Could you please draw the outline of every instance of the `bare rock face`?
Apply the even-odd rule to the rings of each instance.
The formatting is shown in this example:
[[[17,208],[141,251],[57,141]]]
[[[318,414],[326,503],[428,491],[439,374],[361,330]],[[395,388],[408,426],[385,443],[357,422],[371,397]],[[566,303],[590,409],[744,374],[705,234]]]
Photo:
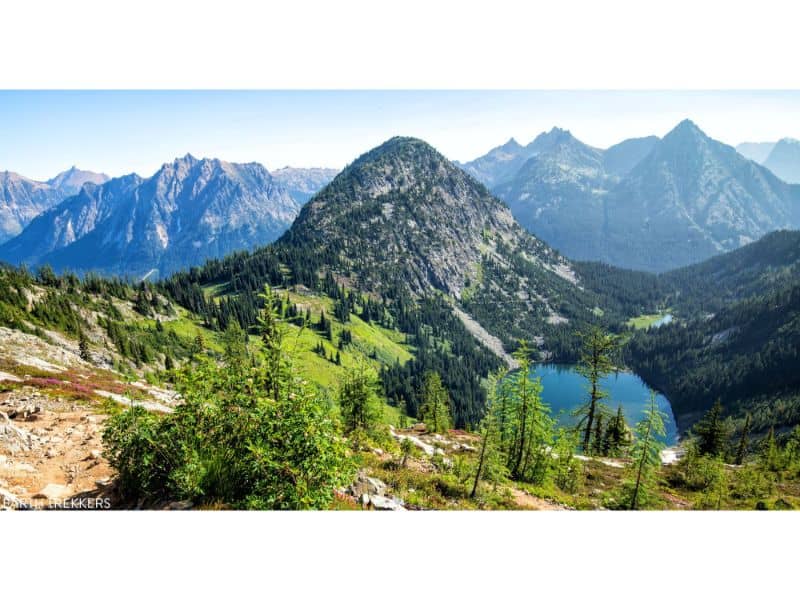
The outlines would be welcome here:
[[[691,264],[739,247],[779,229],[800,227],[800,186],[792,185],[791,165],[800,162],[788,156],[800,154],[800,143],[778,142],[770,155],[777,157],[769,165],[779,177],[734,149],[709,137],[690,121],[685,119],[662,139],[651,137],[627,140],[606,150],[593,149],[562,130],[551,131],[537,149],[520,165],[509,175],[481,175],[494,192],[509,205],[515,217],[529,231],[574,260],[600,260],[621,267],[659,272]]]
[[[514,219],[509,209],[481,184],[426,143],[417,139],[396,137],[358,158],[303,207],[296,221],[276,245],[284,251],[300,252],[314,260],[320,257],[317,275],[334,278],[357,290],[379,297],[419,299],[445,298],[458,318],[467,315],[478,325],[468,331],[487,331],[487,335],[473,335],[493,351],[502,355],[502,344],[526,336],[557,316],[564,299],[582,298],[583,294],[570,263],[542,241],[527,233]]]
[[[101,184],[109,179],[106,175],[85,171],[73,167],[46,182],[35,181],[8,171],[0,172],[0,244],[17,235],[38,215],[54,206],[67,197],[77,193],[86,182]]]
[[[153,177],[143,179],[135,174],[113,179],[101,185],[85,184],[76,195],[67,199],[56,208],[33,220],[23,233],[0,248],[0,258],[12,263],[51,264],[54,268],[140,276],[155,272],[163,274],[216,257],[268,243],[283,233],[298,213],[300,204],[258,163],[236,164],[214,159],[200,159],[187,155],[163,166]]]
[[[485,187],[451,163],[425,142],[411,138],[393,138],[359,158],[304,207],[299,218],[282,240],[336,252],[341,272],[348,271],[357,275],[359,287],[374,291],[395,284],[405,287],[411,294],[421,296],[436,290],[460,298],[466,286],[481,279],[480,264],[488,259],[507,264],[510,253],[525,254],[532,262],[553,266],[563,261],[544,244],[523,231],[506,206],[491,195]]]
[[[274,180],[279,184],[283,186],[292,197],[300,204],[304,204],[334,178],[338,174],[338,170],[327,168],[296,168],[288,166],[271,172]]]
[[[785,138],[777,142],[766,159],[763,164],[780,178],[789,183],[800,183],[800,140]]]

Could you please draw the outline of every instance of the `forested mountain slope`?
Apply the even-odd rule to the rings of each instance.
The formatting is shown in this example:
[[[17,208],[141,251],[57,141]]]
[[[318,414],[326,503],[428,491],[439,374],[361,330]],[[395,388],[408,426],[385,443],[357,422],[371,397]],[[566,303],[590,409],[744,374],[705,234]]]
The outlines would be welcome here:
[[[482,393],[479,382],[492,364],[499,364],[488,348],[501,357],[515,348],[518,339],[525,339],[544,356],[573,360],[577,352],[576,331],[592,320],[610,325],[623,321],[613,308],[601,309],[602,296],[581,286],[569,261],[522,229],[514,220],[510,211],[481,185],[424,142],[410,138],[394,138],[357,159],[306,205],[288,232],[274,244],[251,254],[240,253],[172,277],[165,285],[184,305],[208,314],[209,323],[236,317],[245,329],[255,323],[256,294],[265,282],[285,288],[308,289],[336,300],[335,319],[345,323],[350,313],[373,319],[408,334],[416,350],[415,359],[385,375],[389,394],[407,403],[413,413],[415,383],[423,371],[435,367],[455,394],[457,417],[462,424],[480,413]],[[219,302],[207,303],[203,290],[213,289]]]
[[[800,421],[800,337],[800,283],[800,231],[778,231],[746,246],[695,265],[656,276],[589,264],[576,267],[588,285],[603,286],[611,297],[643,298],[669,309],[678,318],[671,324],[635,333],[625,350],[625,361],[649,383],[665,392],[671,401],[679,426],[684,429],[701,416],[718,398],[729,416],[741,421],[747,412],[752,413],[754,428],[760,432],[772,426],[781,428]]]

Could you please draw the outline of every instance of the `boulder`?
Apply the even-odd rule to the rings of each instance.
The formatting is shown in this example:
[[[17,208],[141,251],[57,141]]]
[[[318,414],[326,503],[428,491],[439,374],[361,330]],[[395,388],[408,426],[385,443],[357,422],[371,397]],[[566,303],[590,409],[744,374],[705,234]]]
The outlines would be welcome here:
[[[50,501],[64,499],[72,494],[72,490],[67,486],[59,484],[49,483],[47,485],[34,495],[34,498],[52,500]]]
[[[360,471],[356,480],[350,487],[350,493],[353,497],[360,498],[364,495],[383,495],[387,489],[387,485],[379,479],[367,476],[364,471]]]
[[[396,497],[390,497],[378,495],[369,497],[369,507],[377,510],[400,511],[406,511],[402,500]]]

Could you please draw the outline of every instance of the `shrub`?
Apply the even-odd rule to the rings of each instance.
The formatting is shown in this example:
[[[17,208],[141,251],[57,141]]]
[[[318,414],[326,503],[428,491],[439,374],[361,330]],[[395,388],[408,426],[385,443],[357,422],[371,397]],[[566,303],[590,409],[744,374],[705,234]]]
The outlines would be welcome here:
[[[285,349],[284,338],[287,331],[274,312],[271,293],[265,294],[264,352],[252,363],[221,365],[204,358],[177,374],[177,388],[183,400],[173,413],[162,417],[152,416],[135,407],[109,419],[104,439],[110,464],[119,472],[121,492],[130,499],[175,499],[209,503],[220,502],[239,508],[272,509],[316,509],[329,507],[336,488],[351,482],[354,469],[336,421],[325,398],[295,371],[292,356]]]

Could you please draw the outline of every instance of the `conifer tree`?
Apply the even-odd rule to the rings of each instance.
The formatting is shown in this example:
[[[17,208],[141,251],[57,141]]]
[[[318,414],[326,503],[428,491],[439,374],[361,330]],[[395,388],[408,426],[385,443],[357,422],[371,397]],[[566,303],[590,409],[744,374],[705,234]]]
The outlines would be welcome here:
[[[700,507],[709,509],[720,510],[723,502],[728,497],[728,487],[729,487],[727,474],[722,457],[718,455],[707,459],[707,466],[705,474],[708,483],[700,500]]]
[[[505,470],[504,460],[499,446],[499,431],[495,406],[498,395],[498,383],[504,379],[506,372],[502,369],[496,373],[490,374],[487,387],[487,397],[485,415],[480,425],[481,445],[476,471],[470,495],[471,498],[475,498],[480,481],[488,474],[489,478],[496,480]]]
[[[91,355],[88,344],[88,340],[81,329],[79,332],[79,354],[82,360],[89,362],[91,361]]]
[[[574,493],[578,487],[580,475],[580,466],[579,462],[574,455],[574,451],[578,444],[578,436],[575,430],[570,431],[560,427],[556,436],[556,441],[553,450],[553,460],[554,482],[561,489],[567,492]]]
[[[605,444],[606,450],[609,456],[622,456],[625,452],[628,445],[629,447],[629,436],[622,406],[620,403],[617,413],[610,421],[605,433]]]
[[[238,322],[234,320],[228,326],[223,334],[223,342],[225,361],[230,368],[241,369],[247,365],[248,361],[247,338],[245,333],[242,329]]]
[[[761,441],[760,458],[760,462],[763,468],[769,471],[778,473],[781,469],[781,453],[776,441],[774,431],[774,427],[770,427],[767,436]]]
[[[355,367],[346,369],[343,381],[338,393],[338,403],[344,427],[346,433],[358,432],[367,434],[374,431],[381,420],[382,412],[381,402],[377,395],[378,385],[377,375],[372,367],[362,359],[358,359]]]
[[[549,416],[549,407],[542,402],[541,397],[542,389],[541,378],[530,379],[530,360],[527,344],[523,341],[514,354],[519,366],[510,383],[510,398],[511,406],[508,410],[509,418],[505,425],[510,428],[510,450],[508,456],[508,468],[513,478],[542,482],[547,473],[547,447],[552,443],[552,420]]]
[[[595,427],[593,445],[593,453],[598,456],[603,456],[605,453],[605,441],[603,425],[603,413],[601,412],[596,416],[595,423]]]
[[[747,453],[749,445],[749,436],[751,425],[751,417],[750,413],[747,413],[738,444],[735,459],[735,465],[742,465]]]
[[[632,510],[636,510],[647,501],[653,482],[653,476],[655,471],[660,464],[660,451],[665,446],[658,438],[665,435],[664,421],[665,415],[658,410],[655,393],[651,392],[650,403],[642,420],[638,422],[635,428],[635,437],[631,453],[633,461],[628,469],[630,479],[626,484],[629,494],[628,507]]]
[[[724,454],[726,449],[729,433],[725,422],[722,416],[722,406],[719,398],[713,406],[706,414],[703,419],[696,424],[694,428],[694,432],[698,439],[698,450],[701,455],[720,456]]]
[[[407,463],[408,458],[412,456],[415,451],[415,447],[414,444],[409,437],[404,437],[401,442],[400,448],[402,457],[401,458],[401,462],[400,464],[401,468],[405,468]]]
[[[588,380],[590,389],[588,402],[576,412],[581,418],[578,426],[583,432],[582,450],[589,455],[592,451],[591,439],[594,431],[595,420],[604,408],[603,400],[608,397],[608,393],[600,387],[602,380],[614,370],[614,357],[618,349],[618,345],[614,336],[609,334],[599,327],[593,326],[582,336],[583,344],[577,371]]]
[[[202,335],[198,333],[194,339],[192,350],[192,355],[196,355],[200,354],[204,351],[205,345],[204,340]]]
[[[419,409],[420,415],[428,430],[432,432],[442,433],[448,430],[451,426],[450,400],[447,391],[443,385],[439,374],[433,371],[429,371],[425,373],[422,390],[422,404]]]

